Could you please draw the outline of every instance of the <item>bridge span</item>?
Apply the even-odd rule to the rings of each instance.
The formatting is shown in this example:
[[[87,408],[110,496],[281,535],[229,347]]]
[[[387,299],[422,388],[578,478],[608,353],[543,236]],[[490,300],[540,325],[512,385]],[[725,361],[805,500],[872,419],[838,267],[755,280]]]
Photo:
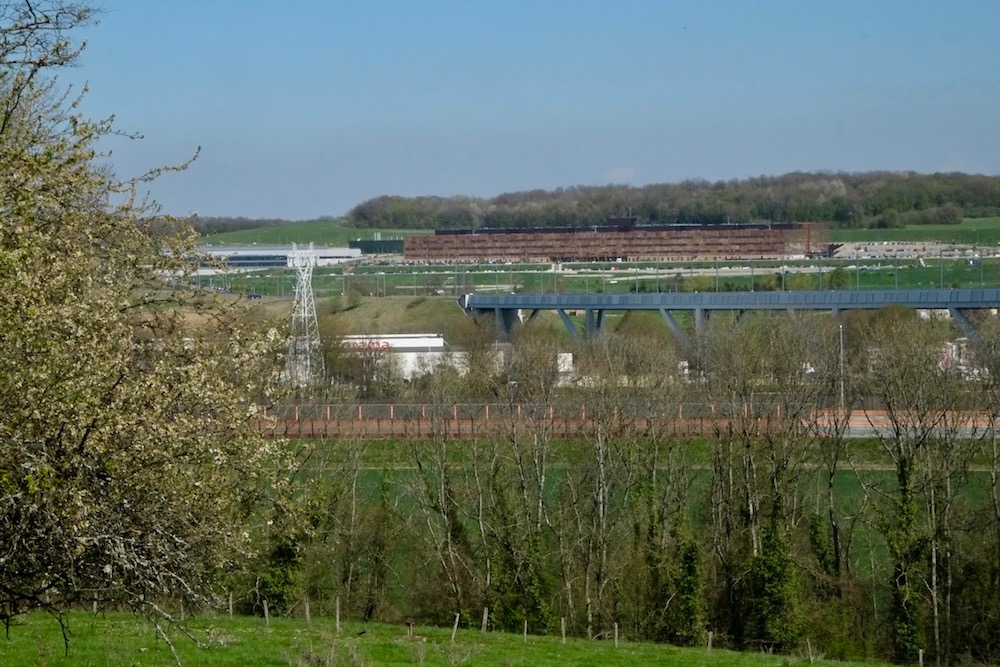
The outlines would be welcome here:
[[[502,294],[470,293],[459,298],[459,305],[470,315],[489,314],[495,316],[497,336],[502,340],[508,339],[515,326],[522,321],[522,313],[528,312],[527,322],[544,310],[555,310],[573,337],[592,336],[602,332],[607,311],[648,310],[659,311],[681,345],[690,348],[692,342],[673,316],[677,311],[693,313],[696,335],[700,335],[712,312],[725,311],[741,313],[754,310],[798,310],[829,311],[834,315],[851,310],[872,310],[892,305],[900,305],[914,309],[947,310],[970,339],[980,338],[966,315],[966,311],[1000,308],[1000,288],[955,288],[950,289],[856,290],[737,292],[685,292],[618,294]],[[580,331],[569,315],[569,311],[582,311],[584,315],[584,331]]]

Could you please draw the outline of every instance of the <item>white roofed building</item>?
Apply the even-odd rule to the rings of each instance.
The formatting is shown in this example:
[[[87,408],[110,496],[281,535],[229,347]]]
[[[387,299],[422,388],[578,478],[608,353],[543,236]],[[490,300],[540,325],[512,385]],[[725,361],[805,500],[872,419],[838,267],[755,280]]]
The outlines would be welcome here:
[[[463,370],[462,355],[450,354],[446,348],[443,334],[382,334],[345,336],[341,339],[344,346],[360,353],[384,353],[393,354],[399,370],[404,380],[411,380],[424,374],[439,364],[448,363],[456,365],[459,371]]]
[[[292,267],[295,248],[290,246],[204,246],[197,249],[198,253],[222,264],[225,270],[234,271],[251,271]],[[331,266],[360,259],[362,254],[360,249],[348,248],[314,247],[309,250],[315,257],[315,266]],[[206,266],[199,272],[212,273],[216,271],[215,267]]]

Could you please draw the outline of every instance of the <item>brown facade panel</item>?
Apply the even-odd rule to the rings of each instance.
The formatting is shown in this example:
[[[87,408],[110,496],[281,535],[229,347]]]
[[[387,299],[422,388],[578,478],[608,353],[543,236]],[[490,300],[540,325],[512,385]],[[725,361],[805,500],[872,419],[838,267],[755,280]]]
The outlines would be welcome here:
[[[407,262],[458,263],[501,261],[559,261],[636,260],[657,261],[711,259],[775,259],[790,255],[807,255],[820,249],[825,238],[825,226],[816,224],[784,224],[771,227],[765,226],[643,227],[615,230],[596,230],[580,229],[555,231],[535,230],[523,232],[482,231],[405,237],[404,257]]]

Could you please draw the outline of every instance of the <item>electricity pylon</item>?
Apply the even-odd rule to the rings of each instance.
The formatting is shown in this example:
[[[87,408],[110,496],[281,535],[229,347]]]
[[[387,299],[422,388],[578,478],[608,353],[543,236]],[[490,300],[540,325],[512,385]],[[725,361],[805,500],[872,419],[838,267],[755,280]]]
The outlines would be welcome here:
[[[318,384],[324,378],[324,364],[314,297],[312,286],[312,274],[318,256],[311,242],[308,249],[300,249],[294,244],[290,259],[291,266],[295,268],[297,277],[292,318],[291,336],[286,367],[286,377],[293,386],[304,387]]]

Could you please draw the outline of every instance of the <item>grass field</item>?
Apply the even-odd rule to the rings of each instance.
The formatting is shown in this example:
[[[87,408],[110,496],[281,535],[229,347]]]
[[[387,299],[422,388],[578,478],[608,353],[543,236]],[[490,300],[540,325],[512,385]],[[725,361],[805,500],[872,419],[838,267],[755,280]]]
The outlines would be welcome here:
[[[830,229],[829,238],[831,242],[869,242],[894,241],[939,241],[937,242],[995,246],[1000,244],[1000,217],[992,218],[966,218],[962,223],[953,225],[915,225],[897,229]]]
[[[204,236],[201,240],[201,244],[212,245],[283,245],[293,243],[312,243],[337,247],[346,247],[350,240],[361,239],[372,240],[377,232],[385,240],[400,238],[405,235],[430,234],[433,230],[395,230],[391,229],[377,230],[348,228],[333,220],[313,220],[247,230],[242,230]]]
[[[447,341],[453,340],[468,323],[468,317],[453,298],[386,297],[363,299],[357,307],[334,311],[331,300],[321,300],[317,302],[317,313],[320,320],[330,319],[335,330],[345,335],[363,335],[379,333],[444,333]]]
[[[828,289],[829,274],[839,267],[847,272],[847,289],[896,289],[938,287],[994,287],[1000,285],[1000,258],[988,257],[973,261],[951,257],[928,257],[922,261],[913,259],[803,260],[782,262],[720,263],[718,267],[697,269],[687,265],[665,263],[656,267],[638,268],[627,263],[616,266],[614,271],[585,270],[557,272],[539,265],[520,267],[416,267],[402,266],[356,267],[346,271],[341,267],[322,267],[313,272],[312,287],[317,298],[333,297],[356,292],[363,296],[442,297],[454,299],[468,292],[503,293],[528,293],[619,294],[629,292],[712,291],[787,289]],[[196,277],[191,281],[204,287],[286,298],[294,295],[295,275],[291,270],[273,270]]]
[[[483,636],[478,630],[461,629],[452,643],[451,628],[414,627],[414,638],[408,638],[404,626],[344,624],[339,635],[331,618],[315,618],[310,626],[302,619],[271,619],[269,626],[260,618],[200,617],[189,621],[188,626],[206,647],[201,648],[177,631],[169,633],[183,665],[266,667],[310,665],[379,665],[560,666],[569,665],[619,667],[671,664],[680,667],[780,667],[811,663],[805,649],[800,655],[781,656],[700,648],[687,649],[644,643],[601,641],[534,636],[490,632]],[[126,614],[89,614],[81,612],[68,615],[72,634],[67,658],[58,625],[50,618],[37,614],[18,619],[10,630],[10,639],[0,639],[0,663],[6,667],[28,665],[105,667],[176,665],[169,649],[148,623]],[[849,665],[858,663],[829,662],[813,655],[815,665]]]
[[[454,298],[468,292],[595,293],[656,292],[682,290],[714,291],[767,289],[782,285],[763,286],[762,280],[774,280],[775,275],[790,277],[787,289],[823,289],[822,277],[840,266],[851,273],[851,289],[1000,286],[1000,259],[984,254],[981,260],[972,262],[956,257],[925,257],[921,260],[908,259],[854,260],[817,259],[803,260],[722,262],[641,262],[566,264],[563,271],[553,271],[550,264],[406,266],[370,265],[319,268],[313,276],[313,290],[318,298],[355,293],[376,296],[445,296]],[[967,219],[959,225],[927,225],[900,229],[830,230],[831,241],[874,243],[903,240],[955,242],[989,247],[1000,244],[1000,218]],[[345,228],[334,221],[311,221],[203,237],[207,244],[280,244],[312,242],[344,246],[353,238],[372,238],[376,231]],[[250,273],[199,277],[196,282],[206,287],[278,297],[291,297],[294,291],[295,275],[289,270],[270,270]],[[384,239],[430,230],[379,230]]]
[[[321,245],[344,246],[352,239],[372,239],[377,232],[383,239],[401,238],[407,235],[432,234],[433,230],[413,229],[391,229],[377,230],[348,228],[333,220],[313,220],[205,236],[201,242],[214,245],[251,244],[267,245],[314,242]],[[828,236],[831,242],[927,241],[992,246],[1000,245],[1000,217],[988,218],[968,218],[956,225],[917,225],[896,229],[831,229]]]

